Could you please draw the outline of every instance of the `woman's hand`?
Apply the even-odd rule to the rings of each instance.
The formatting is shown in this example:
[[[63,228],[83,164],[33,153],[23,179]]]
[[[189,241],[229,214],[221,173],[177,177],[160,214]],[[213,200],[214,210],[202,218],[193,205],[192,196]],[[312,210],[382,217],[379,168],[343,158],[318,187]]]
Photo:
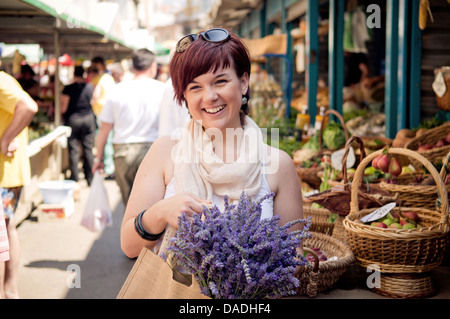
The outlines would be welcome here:
[[[196,195],[191,193],[181,193],[165,199],[159,202],[158,205],[164,215],[163,216],[167,223],[176,228],[178,227],[178,219],[180,215],[184,212],[187,216],[191,216],[195,213],[201,213],[204,205],[211,205],[211,202]]]

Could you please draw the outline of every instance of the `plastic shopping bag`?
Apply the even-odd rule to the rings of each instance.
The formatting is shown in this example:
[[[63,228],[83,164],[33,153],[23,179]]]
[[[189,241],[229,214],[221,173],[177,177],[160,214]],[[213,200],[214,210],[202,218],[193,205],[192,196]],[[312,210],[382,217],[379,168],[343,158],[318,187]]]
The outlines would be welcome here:
[[[110,208],[108,195],[106,189],[104,185],[104,179],[97,170],[94,175],[90,188],[90,192],[86,204],[83,217],[81,223],[81,225],[94,232],[98,232],[103,230],[107,226],[112,226],[112,212]]]

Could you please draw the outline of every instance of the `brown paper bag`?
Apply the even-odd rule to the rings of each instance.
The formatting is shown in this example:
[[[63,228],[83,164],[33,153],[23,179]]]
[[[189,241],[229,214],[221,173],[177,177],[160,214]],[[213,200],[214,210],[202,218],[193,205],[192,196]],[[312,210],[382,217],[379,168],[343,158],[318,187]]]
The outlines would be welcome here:
[[[173,280],[173,273],[171,268],[168,263],[149,249],[143,248],[119,293],[116,299],[208,299],[210,298],[200,293],[200,287],[195,278],[192,278],[192,285],[189,287],[179,282]]]

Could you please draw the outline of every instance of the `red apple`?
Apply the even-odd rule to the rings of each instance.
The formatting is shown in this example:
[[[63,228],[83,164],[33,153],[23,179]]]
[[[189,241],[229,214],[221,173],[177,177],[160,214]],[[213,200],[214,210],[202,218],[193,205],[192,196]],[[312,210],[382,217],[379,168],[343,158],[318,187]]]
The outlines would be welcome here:
[[[376,225],[376,227],[383,228],[388,228],[388,227],[385,223],[381,222],[378,222]]]
[[[398,218],[400,217],[398,212],[396,211],[392,211],[394,212],[390,212],[390,213],[392,217],[392,218],[396,219],[400,219]]]
[[[401,212],[401,215],[408,220],[413,221],[417,223],[417,222],[419,219],[419,217],[417,213],[415,212]]]

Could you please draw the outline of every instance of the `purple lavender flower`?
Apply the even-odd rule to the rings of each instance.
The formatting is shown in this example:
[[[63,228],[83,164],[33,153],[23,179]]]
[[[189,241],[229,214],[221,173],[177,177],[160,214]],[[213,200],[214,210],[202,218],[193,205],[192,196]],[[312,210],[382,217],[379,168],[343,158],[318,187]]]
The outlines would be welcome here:
[[[269,194],[254,203],[243,191],[239,201],[236,205],[229,204],[227,196],[224,197],[225,203],[223,213],[215,206],[209,209],[205,206],[201,214],[194,214],[191,218],[184,215],[180,216],[176,236],[171,239],[169,249],[178,264],[188,271],[199,282],[202,293],[213,298],[278,298],[295,294],[296,289],[299,285],[299,280],[293,275],[295,268],[306,264],[305,258],[297,254],[296,249],[305,238],[311,237],[309,230],[312,220],[298,219],[280,227],[278,215],[267,219],[261,219],[261,202],[275,195]],[[294,231],[289,231],[289,227],[299,223],[305,224],[302,230]]]

